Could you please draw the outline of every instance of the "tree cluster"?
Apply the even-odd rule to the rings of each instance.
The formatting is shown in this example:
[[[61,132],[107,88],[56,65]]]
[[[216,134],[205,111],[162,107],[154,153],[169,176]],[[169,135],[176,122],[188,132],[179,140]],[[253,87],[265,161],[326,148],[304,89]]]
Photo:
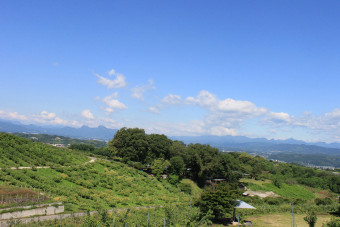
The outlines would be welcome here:
[[[133,128],[121,128],[115,135],[113,139],[109,143],[109,150],[116,156],[120,157],[126,162],[131,161],[140,163],[145,166],[151,166],[154,173],[158,176],[164,172],[166,172],[172,175],[182,176],[184,175],[189,178],[202,185],[203,185],[205,180],[211,178],[221,178],[226,179],[227,182],[237,182],[237,174],[231,170],[236,166],[232,156],[219,152],[219,150],[208,145],[194,144],[185,145],[183,142],[177,141],[173,141],[164,135],[156,134],[147,135],[143,129]]]

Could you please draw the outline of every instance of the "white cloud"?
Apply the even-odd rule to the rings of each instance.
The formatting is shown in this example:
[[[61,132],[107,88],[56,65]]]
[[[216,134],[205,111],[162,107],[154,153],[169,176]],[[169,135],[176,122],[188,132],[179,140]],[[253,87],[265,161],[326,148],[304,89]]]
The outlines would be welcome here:
[[[149,111],[153,113],[159,114],[161,109],[163,109],[167,106],[172,105],[177,105],[181,104],[182,100],[181,101],[181,96],[172,94],[169,94],[162,99],[160,103],[159,103],[154,106],[148,108],[148,112]]]
[[[117,73],[116,73],[114,69],[111,69],[108,73],[109,76],[113,76],[115,77],[114,79],[110,79],[102,76],[98,74],[96,74],[94,75],[98,78],[97,83],[101,84],[104,86],[105,86],[110,89],[117,88],[125,87],[126,85],[125,77],[123,74]]]
[[[0,118],[8,120],[17,120],[24,121],[28,120],[27,116],[18,114],[18,112],[8,112],[1,110],[0,111]]]
[[[88,119],[94,119],[94,117],[90,110],[88,109],[86,109],[82,111],[81,114],[82,116]]]
[[[186,136],[201,135],[205,133],[206,133],[204,126],[205,126],[204,122],[200,121],[189,121],[191,122],[183,123],[177,123],[159,122],[155,122],[150,126],[145,128],[146,132],[149,133],[159,133],[168,135],[179,136],[177,135]]]
[[[106,109],[105,107],[105,112],[110,113],[117,111],[115,110],[120,110],[128,108],[127,107],[126,105],[122,103],[117,99],[118,97],[118,92],[115,92],[109,96],[105,97],[102,99],[103,103],[107,105]]]
[[[210,133],[211,135],[222,136],[230,135],[234,136],[238,135],[236,131],[237,130],[227,128],[220,126],[215,126],[217,127],[213,127],[210,129]]]
[[[144,93],[149,90],[157,88],[154,85],[154,84],[153,80],[149,79],[148,84],[144,85],[140,85],[133,88],[132,87],[132,92],[131,96],[134,98],[141,100],[144,100]]]
[[[19,114],[16,112],[12,112],[0,111],[0,118],[8,120],[15,120],[19,121],[23,123],[36,123],[43,124],[48,125],[46,124],[59,125],[71,125],[72,123],[59,117],[54,113],[50,113],[45,110],[44,110],[39,114],[27,115],[23,115]]]
[[[43,110],[40,115],[41,118],[44,119],[48,120],[55,119],[56,118],[56,114],[54,113],[48,113],[47,111]]]
[[[254,104],[248,101],[244,101],[236,100],[229,98],[228,99],[222,100],[218,102],[218,106],[217,107],[219,111],[228,112],[233,112],[238,114],[242,114],[253,115],[251,116],[257,115],[255,116],[261,115],[267,112],[268,111],[264,108],[260,108],[258,107]]]
[[[186,98],[184,103],[187,105],[195,105],[200,107],[208,111],[204,119],[206,132],[211,134],[222,135],[237,135],[237,130],[243,123],[247,119],[264,116],[268,111],[266,108],[258,107],[253,103],[249,101],[236,100],[229,98],[220,100],[217,96],[203,89],[195,98],[190,96]]]
[[[323,114],[325,115],[319,116],[314,116],[310,113],[306,113],[300,117],[294,119],[293,124],[297,126],[301,126],[305,127],[310,128],[319,132],[325,132],[335,136],[340,134],[340,109],[335,109],[331,112]]]
[[[115,73],[116,73],[114,69],[110,69],[112,70],[108,71],[108,75],[111,76],[115,75]]]
[[[258,107],[253,103],[248,101],[236,100],[229,98],[223,100],[219,100],[216,95],[213,94],[206,90],[202,90],[196,98],[192,97],[187,97],[185,103],[188,105],[197,105],[208,109],[212,111],[222,112],[230,115],[234,115],[233,112],[237,115],[245,115],[256,116],[265,114],[267,111],[267,109]]]
[[[181,96],[172,94],[169,94],[169,95],[163,98],[162,101],[163,104],[172,105],[177,105],[181,103]]]
[[[340,109],[336,108],[338,109],[334,109],[332,112],[328,113],[325,114],[325,118],[334,120],[339,121],[340,121]]]
[[[192,97],[187,97],[186,99],[186,103],[194,105],[195,104],[202,107],[212,108],[216,108],[217,104],[218,104],[218,100],[216,96],[205,90],[202,90],[198,95],[196,98]]]
[[[292,121],[292,117],[287,113],[281,112],[278,113],[274,112],[269,112],[264,120],[265,121],[269,123],[278,124],[287,124],[291,122]]]
[[[160,110],[155,106],[151,107],[149,107],[148,110],[153,113],[159,114],[160,112]]]

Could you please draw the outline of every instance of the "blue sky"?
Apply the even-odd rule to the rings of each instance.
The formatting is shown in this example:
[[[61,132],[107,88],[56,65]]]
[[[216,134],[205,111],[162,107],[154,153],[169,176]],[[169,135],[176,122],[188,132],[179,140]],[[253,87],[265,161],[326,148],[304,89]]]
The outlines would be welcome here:
[[[0,5],[0,119],[20,121],[28,124],[81,126],[86,125],[93,127],[103,125],[110,128],[131,127],[140,127],[151,133],[163,133],[167,135],[239,135],[280,139],[291,138],[313,141],[340,142],[340,43],[340,1],[233,1],[229,0],[209,1],[136,1],[39,1],[4,0]]]

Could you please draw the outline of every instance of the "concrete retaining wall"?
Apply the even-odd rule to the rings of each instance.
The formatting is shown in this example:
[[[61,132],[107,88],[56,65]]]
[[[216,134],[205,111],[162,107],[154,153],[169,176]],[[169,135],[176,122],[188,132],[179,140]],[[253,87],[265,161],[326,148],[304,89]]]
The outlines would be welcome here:
[[[17,218],[21,218],[28,217],[36,215],[51,215],[60,213],[64,212],[64,206],[60,204],[55,204],[54,206],[48,205],[50,206],[44,207],[33,208],[31,209],[29,208],[28,210],[16,211],[8,213],[4,213],[0,214],[0,220],[7,220],[13,218],[13,219]]]

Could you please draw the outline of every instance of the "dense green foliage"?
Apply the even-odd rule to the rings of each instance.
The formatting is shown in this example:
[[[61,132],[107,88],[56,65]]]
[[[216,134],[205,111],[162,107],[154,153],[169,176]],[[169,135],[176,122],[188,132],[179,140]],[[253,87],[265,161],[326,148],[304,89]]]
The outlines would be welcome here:
[[[304,217],[304,219],[309,225],[309,227],[314,227],[317,221],[317,217],[315,211],[312,210],[307,213],[307,216]]]
[[[292,164],[271,162],[262,157],[258,156],[253,157],[245,153],[232,152],[228,153],[222,153],[209,145],[193,144],[186,145],[179,141],[171,141],[166,136],[154,134],[147,135],[143,129],[132,129],[122,128],[116,134],[113,139],[109,143],[109,149],[113,154],[122,158],[127,162],[130,161],[137,162],[146,165],[152,165],[157,160],[170,160],[170,166],[162,171],[175,175],[188,177],[202,186],[205,184],[205,180],[215,178],[221,178],[230,183],[236,182],[242,175],[246,174],[255,179],[266,178],[272,180],[277,187],[283,183],[290,184],[300,184],[316,188],[324,189],[328,189],[336,193],[340,193],[340,177],[335,174],[309,168]]]
[[[191,144],[187,146],[183,143],[178,141],[172,141],[165,136],[156,134],[147,135],[143,129],[136,128],[132,129],[122,128],[115,135],[113,139],[109,143],[109,149],[113,154],[122,158],[126,162],[131,161],[140,163],[146,166],[151,165],[155,166],[153,170],[157,172],[157,176],[162,172],[168,172],[175,175],[182,176],[183,174],[201,185],[204,185],[206,178],[223,178],[230,182],[236,182],[239,175],[233,174],[231,170],[234,165],[231,155],[220,153],[217,149],[207,145],[195,144]],[[159,166],[165,166],[166,161],[167,159],[170,163],[167,168],[160,170]]]
[[[236,198],[240,196],[240,193],[238,189],[236,184],[221,183],[217,185],[212,185],[206,188],[201,195],[201,199],[199,200],[198,205],[203,215],[211,214],[212,218],[216,220],[223,218],[227,214],[232,212],[234,206],[233,202],[234,202]]]
[[[33,142],[27,139],[18,137],[10,134],[0,133],[0,168],[12,167],[27,166],[48,166],[69,165],[80,164],[85,162],[89,160],[86,156],[80,153],[71,152],[67,149],[58,148],[40,143]]]

